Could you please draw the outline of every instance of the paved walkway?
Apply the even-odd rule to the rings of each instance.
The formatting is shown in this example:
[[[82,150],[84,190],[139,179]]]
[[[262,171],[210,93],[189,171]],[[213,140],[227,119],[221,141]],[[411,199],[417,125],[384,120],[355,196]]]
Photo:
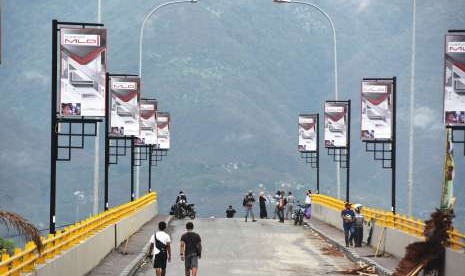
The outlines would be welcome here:
[[[88,276],[107,275],[120,275],[139,255],[146,244],[148,243],[151,236],[157,228],[160,221],[164,221],[168,219],[168,216],[164,216],[160,215],[151,220],[142,227],[134,234],[130,237],[128,243],[123,242],[117,249],[108,254],[103,261],[89,273],[87,274]]]
[[[343,231],[333,226],[314,218],[305,222],[308,226],[308,227],[326,238],[329,242],[337,247],[353,260],[357,261],[361,260],[367,263],[373,264],[378,267],[378,273],[381,275],[390,275],[394,271],[400,260],[393,256],[387,254],[383,257],[374,257],[376,249],[375,248],[364,245],[360,248],[350,247],[349,248],[345,247],[345,243]],[[364,233],[364,242],[366,239],[368,233]],[[376,244],[377,241],[372,240],[372,244]]]
[[[355,268],[356,264],[337,251],[318,235],[302,226],[294,226],[290,220],[283,224],[271,219],[245,223],[242,219],[227,219],[218,218],[214,219],[194,219],[194,230],[201,235],[204,250],[202,258],[199,262],[199,275],[206,276],[227,276],[232,275],[245,276],[249,275],[258,276],[277,275],[281,276],[320,275],[342,275],[337,272]],[[170,225],[172,241],[172,262],[168,264],[167,275],[184,276],[184,265],[179,256],[179,243],[180,237],[185,231],[185,224],[188,220],[173,220]],[[154,276],[153,269],[148,265],[137,271],[136,276]]]

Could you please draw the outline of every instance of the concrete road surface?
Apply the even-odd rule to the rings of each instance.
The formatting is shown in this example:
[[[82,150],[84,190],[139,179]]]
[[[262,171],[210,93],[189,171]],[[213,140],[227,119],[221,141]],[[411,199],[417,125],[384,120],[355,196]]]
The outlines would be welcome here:
[[[251,275],[255,276],[266,275],[292,276],[297,275],[342,275],[336,272],[355,267],[353,263],[343,256],[332,256],[336,254],[325,255],[323,251],[329,247],[327,243],[311,231],[301,226],[294,226],[290,221],[283,224],[279,223],[275,220],[260,220],[256,222],[245,222],[241,219],[199,219],[193,220],[194,226],[194,231],[202,235],[203,255],[199,262],[199,270],[198,275],[202,276]],[[189,220],[173,220],[170,225],[170,232],[172,240],[172,262],[168,264],[167,275],[184,276],[184,263],[180,260],[179,247],[180,236],[185,232],[185,224]],[[154,270],[146,265],[137,271],[136,275],[142,276],[155,275]]]

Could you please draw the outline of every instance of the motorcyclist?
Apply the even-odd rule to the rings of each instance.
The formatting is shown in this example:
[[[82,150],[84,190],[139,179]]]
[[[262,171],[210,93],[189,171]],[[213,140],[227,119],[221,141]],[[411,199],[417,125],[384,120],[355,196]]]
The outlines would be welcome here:
[[[187,198],[185,194],[184,195],[183,191],[180,191],[179,194],[176,199],[176,203],[179,204],[183,204],[181,205],[187,204]]]

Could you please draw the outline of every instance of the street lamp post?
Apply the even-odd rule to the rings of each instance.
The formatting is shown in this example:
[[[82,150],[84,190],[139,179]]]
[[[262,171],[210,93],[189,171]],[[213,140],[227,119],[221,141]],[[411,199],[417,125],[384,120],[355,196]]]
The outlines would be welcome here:
[[[153,8],[145,17],[143,21],[142,25],[140,29],[139,44],[139,77],[143,78],[142,77],[142,61],[143,43],[144,31],[145,25],[148,20],[155,12],[164,7],[175,4],[188,3],[196,3],[199,1],[197,0],[183,0],[179,1],[172,1],[161,4]]]
[[[197,0],[181,0],[179,1],[170,1],[159,5],[153,8],[145,17],[143,21],[140,29],[139,42],[139,70],[138,72],[141,79],[141,84],[142,82],[142,61],[143,45],[143,41],[145,25],[152,15],[160,9],[167,6],[176,4],[189,3],[196,3],[199,1]],[[136,186],[137,196],[138,196],[140,184],[139,182],[140,178],[140,168],[138,165],[136,168]],[[137,148],[137,156],[139,153],[140,148]],[[148,169],[151,170],[151,168]]]
[[[274,3],[279,3],[284,4],[288,3],[295,4],[300,4],[309,6],[317,10],[327,19],[330,24],[332,32],[333,39],[334,71],[334,76],[335,96],[335,100],[338,100],[338,78],[337,55],[337,41],[335,27],[333,22],[330,16],[323,10],[318,6],[314,4],[302,1],[284,0],[273,0]],[[337,197],[340,198],[341,194],[340,171],[339,167],[336,163],[337,179]]]

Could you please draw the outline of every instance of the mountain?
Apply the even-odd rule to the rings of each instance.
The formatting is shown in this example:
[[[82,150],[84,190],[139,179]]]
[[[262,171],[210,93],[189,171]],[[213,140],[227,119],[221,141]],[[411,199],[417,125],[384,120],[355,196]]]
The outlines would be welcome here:
[[[172,148],[165,159],[154,170],[154,185],[159,193],[161,211],[167,212],[179,190],[184,190],[192,202],[196,203],[201,216],[221,216],[229,203],[239,208],[243,194],[249,190],[256,192],[263,188],[270,194],[283,187],[303,198],[303,189],[315,189],[315,171],[301,159],[296,149],[298,113],[322,113],[324,100],[334,100],[333,49],[331,29],[325,18],[315,9],[297,4],[274,4],[269,0],[203,0],[198,3],[172,5],[157,11],[148,22],[144,31],[142,97],[158,98],[160,110],[172,113]],[[3,196],[0,207],[21,213],[44,228],[48,225],[50,129],[51,20],[95,22],[97,1],[73,1],[45,0],[41,1],[5,0],[3,12],[3,59],[0,69],[0,89],[3,93],[0,111],[3,130],[0,134],[0,192]],[[407,191],[412,7],[409,1],[339,0],[313,1],[329,14],[334,21],[337,37],[339,100],[352,99],[351,198],[367,206],[390,209],[390,170],[383,170],[365,150],[359,138],[360,82],[363,77],[398,77],[397,125],[398,129],[397,196],[398,212],[407,212]],[[439,203],[444,147],[444,135],[442,123],[443,36],[448,29],[459,29],[465,22],[458,10],[463,10],[465,3],[459,0],[439,1],[428,0],[417,3],[416,89],[415,115],[414,214],[424,219]],[[110,73],[138,73],[139,28],[146,14],[162,0],[102,1],[102,19],[109,33],[108,62]],[[78,217],[84,217],[91,213],[94,142],[88,138],[85,150],[73,151],[72,162],[59,162],[57,184],[57,221],[59,225],[73,222]],[[110,168],[110,203],[113,207],[129,199],[130,163],[127,157]],[[457,154],[456,192],[458,198],[456,225],[465,230],[464,178],[464,155]],[[336,191],[335,165],[322,146],[321,159],[321,191],[334,196]],[[141,190],[145,192],[147,185],[147,168],[145,163],[141,170]],[[345,173],[341,170],[342,195],[345,195]],[[84,200],[74,194],[78,191],[84,193]],[[463,145],[457,145],[457,153],[461,152]],[[99,173],[103,184],[103,166]]]

